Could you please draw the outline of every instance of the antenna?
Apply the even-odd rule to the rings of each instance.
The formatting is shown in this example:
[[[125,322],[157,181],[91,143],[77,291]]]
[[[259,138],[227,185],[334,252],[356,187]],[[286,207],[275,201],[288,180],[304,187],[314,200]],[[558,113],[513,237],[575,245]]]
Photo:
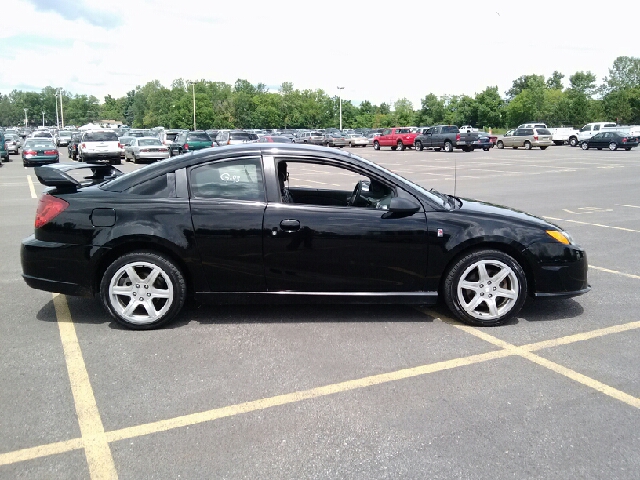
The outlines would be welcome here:
[[[453,196],[456,197],[457,183],[457,159],[455,155],[454,156],[454,191]]]

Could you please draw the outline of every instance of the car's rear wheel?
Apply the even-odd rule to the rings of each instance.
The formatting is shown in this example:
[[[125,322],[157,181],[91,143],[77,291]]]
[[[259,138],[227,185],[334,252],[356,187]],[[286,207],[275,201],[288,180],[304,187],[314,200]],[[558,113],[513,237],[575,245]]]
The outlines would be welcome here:
[[[521,267],[515,259],[503,252],[496,250],[478,250],[470,253],[458,260],[449,271],[445,279],[443,290],[445,302],[454,315],[464,322],[469,324],[481,326],[493,326],[502,324],[520,311],[526,299],[527,291],[527,284],[526,277]]]
[[[397,149],[401,151],[403,151],[405,150],[405,146],[402,141],[398,141],[397,144]]]
[[[453,151],[453,146],[451,142],[447,141],[445,141],[444,146],[444,151],[449,153]]]
[[[380,150],[380,146],[379,142],[375,141],[374,140],[373,145],[374,150]]]
[[[483,147],[483,151],[489,151],[489,148],[487,147]]]
[[[529,141],[525,141],[524,146],[525,150],[531,150],[532,146],[530,142]]]
[[[588,146],[587,142],[582,142],[580,145],[583,150],[588,150],[589,146]]]
[[[618,148],[616,143],[615,142],[611,142],[609,145],[609,149],[610,151],[614,151]]]
[[[540,150],[545,150],[549,147],[545,146],[542,146],[541,145]]]
[[[183,275],[173,262],[159,254],[148,252],[133,252],[120,257],[109,266],[103,276],[100,286],[100,295],[103,305],[118,323],[133,329],[149,329],[161,326],[176,316],[183,306],[186,296],[186,285]]]
[[[625,147],[625,151],[630,151],[631,149],[631,147]]]
[[[415,144],[415,149],[421,151],[423,151],[424,148],[421,141],[416,141]]]

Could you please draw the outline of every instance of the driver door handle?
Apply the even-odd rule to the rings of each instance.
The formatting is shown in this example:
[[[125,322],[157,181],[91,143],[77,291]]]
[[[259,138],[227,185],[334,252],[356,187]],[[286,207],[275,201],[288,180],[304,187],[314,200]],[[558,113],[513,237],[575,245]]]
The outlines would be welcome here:
[[[280,227],[281,227],[283,231],[298,231],[300,228],[300,223],[298,220],[290,219],[285,219],[280,222]]]

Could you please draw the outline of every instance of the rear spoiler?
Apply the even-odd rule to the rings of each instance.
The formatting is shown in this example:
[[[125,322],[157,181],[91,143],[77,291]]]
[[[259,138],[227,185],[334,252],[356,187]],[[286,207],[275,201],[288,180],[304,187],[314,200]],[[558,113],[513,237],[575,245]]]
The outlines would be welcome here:
[[[76,189],[87,186],[95,185],[119,176],[124,173],[108,164],[99,164],[77,163],[70,164],[64,163],[59,163],[43,166],[35,167],[34,171],[40,183],[46,186],[64,188]],[[73,176],[68,173],[75,170],[90,170],[91,175],[87,176],[75,175]]]

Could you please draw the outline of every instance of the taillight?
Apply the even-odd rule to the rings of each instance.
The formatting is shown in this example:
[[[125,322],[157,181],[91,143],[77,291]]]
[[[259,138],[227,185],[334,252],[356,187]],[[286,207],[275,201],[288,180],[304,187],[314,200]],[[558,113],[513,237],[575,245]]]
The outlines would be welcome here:
[[[86,148],[86,144],[83,143],[82,146],[83,149]]]
[[[230,139],[227,141],[227,145],[230,145]]]
[[[151,150],[147,149],[141,149],[140,152],[148,152]]]
[[[456,141],[460,141],[461,136],[460,136],[459,132],[457,135],[456,133]]]
[[[535,135],[533,137],[535,141],[538,141],[538,137],[539,136]]]
[[[65,210],[70,205],[66,201],[48,194],[44,194],[39,201],[35,221],[35,228],[40,228],[48,223]]]
[[[123,145],[120,143],[118,143],[118,148],[121,149],[123,148]]]
[[[30,156],[37,155],[37,152],[32,150],[26,150],[28,151],[23,151],[23,154],[26,156]]]
[[[625,143],[627,142],[627,138],[625,137],[623,137],[622,142]]]
[[[188,150],[189,148],[188,142],[187,144],[186,142],[183,146],[184,151],[185,150]]]
[[[43,152],[45,153],[43,154],[48,155],[56,155],[58,153],[57,150],[47,150]]]

